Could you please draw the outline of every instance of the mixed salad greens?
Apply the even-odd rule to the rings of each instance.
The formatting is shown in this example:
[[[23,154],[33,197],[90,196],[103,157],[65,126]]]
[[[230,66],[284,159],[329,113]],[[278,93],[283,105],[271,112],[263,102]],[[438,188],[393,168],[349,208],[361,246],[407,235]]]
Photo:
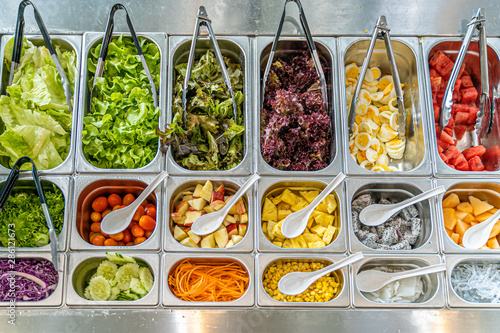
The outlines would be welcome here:
[[[49,244],[49,232],[41,204],[36,192],[23,191],[13,192],[8,199],[3,209],[0,213],[0,244],[4,247],[8,247],[9,239],[8,225],[14,223],[15,225],[15,247],[40,247]],[[43,187],[47,205],[57,234],[58,236],[63,226],[64,218],[65,201],[62,192],[54,185]]]
[[[6,90],[7,95],[0,96],[0,160],[2,165],[9,168],[22,156],[27,156],[31,158],[39,170],[54,168],[63,162],[69,152],[72,122],[72,115],[67,104],[60,76],[48,50],[45,46],[38,47],[24,37],[23,42],[23,48],[19,67],[14,74],[12,85],[8,86]],[[70,87],[73,89],[76,76],[76,55],[74,51],[62,51],[59,46],[55,44],[55,51],[68,78]],[[14,37],[8,41],[5,47],[4,72],[9,73],[12,60]]]
[[[149,82],[132,38],[123,36],[113,37],[109,45],[103,76],[98,78],[92,93],[91,110],[84,116],[82,138],[84,155],[91,164],[100,168],[132,169],[142,167],[150,163],[158,152],[158,139],[155,133],[160,113],[160,107],[155,108]],[[139,41],[147,64],[155,85],[159,88],[161,58],[159,49],[153,41],[139,37]],[[89,51],[88,68],[89,73],[88,86],[92,88],[96,67],[102,44],[101,42]]]
[[[227,170],[235,167],[241,162],[244,149],[242,140],[244,131],[242,109],[244,98],[242,91],[244,75],[239,64],[233,63],[230,58],[224,57],[224,61],[229,75],[237,106],[237,119],[234,119],[232,101],[224,83],[221,71],[217,61],[212,51],[208,50],[204,55],[194,61],[191,77],[188,86],[186,107],[187,111],[186,118],[188,123],[184,123],[184,112],[182,105],[183,84],[186,73],[187,63],[183,63],[176,66],[177,75],[173,92],[172,123],[165,126],[165,132],[158,130],[157,134],[161,137],[161,149],[165,151],[170,144],[173,149],[173,154],[177,163],[191,170]]]

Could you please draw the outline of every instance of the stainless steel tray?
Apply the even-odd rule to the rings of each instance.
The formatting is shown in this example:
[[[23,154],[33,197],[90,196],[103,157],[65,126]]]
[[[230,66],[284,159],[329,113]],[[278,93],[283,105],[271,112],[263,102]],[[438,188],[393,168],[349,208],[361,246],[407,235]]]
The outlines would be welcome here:
[[[162,279],[160,267],[160,256],[157,254],[126,253],[130,256],[133,257],[140,263],[148,265],[154,278],[153,286],[150,292],[142,298],[134,301],[93,301],[85,299],[83,296],[85,285],[84,285],[95,271],[100,263],[106,259],[105,253],[80,252],[69,254],[67,279],[66,298],[66,302],[69,306],[78,307],[83,307],[90,306],[94,308],[138,307],[156,307],[159,303],[159,290]]]
[[[261,128],[260,116],[261,94],[261,67],[265,65],[268,59],[274,37],[258,36],[255,40],[253,68],[253,81],[254,124],[253,139],[255,143],[254,152],[257,170],[260,174],[284,177],[307,176],[327,176],[336,175],[343,170],[343,150],[341,144],[342,130],[340,125],[342,121],[340,117],[338,98],[338,90],[339,82],[336,75],[337,69],[337,47],[336,38],[332,38],[320,37],[314,38],[320,59],[324,60],[329,64],[330,75],[326,77],[328,93],[329,106],[328,110],[335,116],[332,120],[331,158],[329,165],[324,169],[316,171],[290,171],[278,170],[271,166],[263,159],[260,146]],[[305,38],[291,37],[281,37],[275,55],[275,59],[293,51],[307,50],[307,44]]]
[[[60,189],[64,197],[65,202],[63,226],[60,233],[57,238],[58,247],[58,251],[66,251],[69,242],[68,237],[68,233],[70,228],[71,218],[71,213],[73,209],[73,179],[69,176],[56,176],[48,175],[46,176],[41,176],[40,178],[42,185],[48,185],[53,184]],[[19,178],[17,185],[29,191],[36,193],[36,189],[31,175],[24,175]],[[31,252],[35,253],[44,252],[50,252],[50,245],[46,245],[41,247],[17,247],[15,252]],[[8,176],[0,176],[0,190],[3,186],[7,177]],[[0,253],[8,251],[8,247],[0,247]],[[12,191],[16,193],[16,188]]]
[[[70,174],[74,172],[75,149],[77,134],[77,120],[80,112],[78,111],[79,101],[80,68],[81,64],[82,37],[77,35],[50,35],[54,46],[59,46],[65,50],[72,50],[75,52],[76,60],[76,68],[73,97],[73,113],[71,127],[70,147],[66,158],[59,166],[46,170],[39,170],[39,174]],[[0,59],[2,59],[2,64],[0,67],[0,77],[2,78],[0,84],[0,90],[4,95],[9,76],[8,73],[3,71],[4,67],[4,63],[5,51],[4,47],[9,40],[14,37],[11,35],[6,35],[1,38]],[[37,46],[45,45],[44,41],[41,35],[28,35],[25,37]],[[10,168],[0,165],[0,174],[7,174],[10,172]]]
[[[435,273],[423,276],[422,277],[424,285],[424,295],[414,303],[378,303],[371,300],[362,292],[357,288],[356,281],[356,277],[358,273],[364,270],[382,266],[399,269],[412,269],[440,263],[443,262],[439,255],[397,255],[383,254],[381,255],[365,255],[365,258],[357,262],[352,265],[352,274],[353,306],[356,308],[410,308],[414,309],[421,308],[444,308],[446,301],[444,292],[443,273]]]
[[[245,98],[242,111],[244,120],[245,132],[243,141],[244,149],[243,159],[239,165],[229,170],[221,171],[199,171],[186,169],[178,164],[174,158],[170,147],[166,157],[166,168],[170,175],[188,176],[199,175],[207,176],[222,175],[227,176],[250,175],[253,171],[253,157],[252,120],[251,115],[252,111],[251,84],[251,56],[250,49],[251,47],[250,38],[242,36],[235,37],[231,36],[217,37],[217,39],[222,55],[231,59],[235,62],[240,64],[244,73],[244,80],[243,91]],[[192,36],[169,36],[168,82],[167,91],[168,98],[166,123],[170,123],[172,116],[172,102],[173,87],[176,75],[175,66],[188,60],[189,49],[191,45]],[[195,54],[198,56],[212,47],[207,37],[200,37],[197,42]]]
[[[167,254],[163,255],[162,273],[163,277],[162,283],[163,293],[163,306],[168,308],[172,307],[195,308],[203,307],[218,308],[253,308],[255,300],[255,290],[254,273],[254,255],[249,254],[193,253],[186,253],[184,254]],[[234,261],[238,262],[244,266],[248,273],[249,279],[249,284],[245,294],[238,299],[231,302],[191,302],[178,299],[171,291],[168,284],[168,278],[172,269],[174,269],[177,263],[188,258],[201,262],[206,262],[210,260],[221,261]]]
[[[89,92],[88,79],[89,78],[87,61],[89,52],[91,48],[102,41],[103,33],[89,32],[84,34],[83,39],[83,44],[80,93],[80,110],[78,122],[78,131],[76,155],[75,163],[77,172],[82,173],[102,172],[105,173],[124,173],[128,174],[149,173],[157,173],[164,169],[163,160],[163,155],[158,148],[155,158],[147,165],[141,168],[133,169],[106,169],[96,167],[89,162],[84,155],[82,145],[83,118],[87,113],[87,104]],[[166,68],[165,61],[167,58],[167,46],[166,35],[162,33],[138,33],[138,37],[143,37],[148,39],[155,43],[159,49],[161,58],[160,73],[160,81],[158,89],[159,95],[159,106],[161,110],[159,117],[159,127],[163,129],[166,111],[165,110],[166,98],[165,94],[166,86]],[[121,33],[117,32],[112,35],[118,37]],[[130,33],[123,33],[124,36],[130,36]]]
[[[337,198],[339,211],[338,216],[340,219],[340,230],[335,240],[324,248],[316,249],[302,248],[304,249],[295,249],[281,248],[273,244],[267,239],[262,230],[262,226],[261,213],[264,199],[269,192],[277,188],[281,188],[285,186],[302,187],[313,187],[321,189],[325,188],[327,184],[331,181],[333,177],[329,178],[322,177],[314,178],[294,178],[262,177],[259,181],[256,195],[255,214],[256,218],[255,229],[257,244],[257,248],[258,252],[273,252],[283,254],[293,255],[293,253],[312,253],[316,254],[337,253],[343,253],[348,249],[347,234],[347,226],[345,198],[343,184],[338,186],[334,191]]]
[[[75,192],[73,200],[74,206],[71,218],[71,236],[70,244],[71,250],[82,251],[80,250],[95,251],[140,251],[159,252],[160,249],[163,219],[163,206],[162,185],[158,186],[149,198],[155,198],[157,209],[157,225],[151,236],[144,242],[140,244],[132,246],[96,246],[87,242],[81,235],[85,227],[78,228],[78,224],[84,224],[84,214],[87,208],[83,206],[87,199],[92,200],[102,194],[110,193],[109,191],[131,192],[137,196],[155,177],[152,175],[143,175],[131,176],[107,174],[95,175],[80,175],[75,178]]]
[[[346,188],[347,212],[351,212],[351,203],[360,193],[372,193],[379,196],[383,195],[387,197],[402,200],[433,188],[431,179],[415,178],[397,178],[383,178],[379,180],[355,178],[348,179],[346,183]],[[413,253],[440,253],[440,248],[438,242],[438,232],[435,225],[436,215],[435,209],[436,203],[436,199],[432,198],[415,205],[419,211],[423,224],[421,231],[421,235],[417,241],[417,245],[415,249],[409,250],[380,250],[372,249],[362,244],[354,233],[353,228],[352,215],[347,213],[349,236],[351,242],[350,249],[353,252],[361,251],[365,253],[375,254],[376,253],[408,254]]]
[[[410,37],[393,38],[392,42],[401,82],[405,84],[404,91],[404,102],[406,111],[407,127],[407,140],[404,158],[396,164],[404,171],[398,172],[374,172],[366,170],[358,165],[349,154],[349,145],[348,110],[346,110],[345,65],[354,62],[361,66],[365,57],[369,42],[369,38],[341,37],[338,41],[339,63],[338,80],[340,84],[340,112],[342,116],[343,140],[343,149],[345,156],[346,169],[349,176],[386,177],[399,177],[428,176],[432,174],[432,155],[430,147],[429,132],[427,121],[427,106],[425,102],[425,89],[423,71],[419,49],[419,39]],[[369,66],[378,66],[383,73],[390,73],[390,66],[383,40],[377,40]]]
[[[170,177],[167,181],[164,200],[165,214],[163,214],[165,221],[165,234],[163,247],[166,252],[191,252],[195,253],[214,252],[252,252],[254,245],[254,225],[256,222],[256,216],[254,208],[255,204],[254,198],[255,192],[253,187],[243,198],[247,205],[248,219],[247,231],[243,239],[233,247],[227,248],[193,248],[182,245],[173,237],[173,222],[170,217],[174,203],[181,193],[186,190],[194,190],[197,184],[203,184],[209,178],[203,177]],[[209,179],[214,183],[220,183],[224,184],[225,188],[236,192],[242,184],[246,181],[247,177],[237,177],[225,178],[216,177]]]

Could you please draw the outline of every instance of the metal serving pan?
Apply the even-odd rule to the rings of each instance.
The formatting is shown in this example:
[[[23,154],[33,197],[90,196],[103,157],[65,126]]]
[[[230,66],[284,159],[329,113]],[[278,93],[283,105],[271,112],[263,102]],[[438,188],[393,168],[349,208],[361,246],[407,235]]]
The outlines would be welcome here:
[[[268,194],[279,188],[290,187],[300,187],[324,189],[331,180],[331,178],[320,177],[316,178],[307,178],[297,179],[270,177],[262,177],[259,181],[258,185],[256,205],[256,218],[255,223],[258,247],[256,248],[260,252],[269,252],[286,253],[289,255],[299,252],[312,254],[339,253],[343,253],[348,249],[347,236],[347,231],[345,197],[343,185],[337,187],[334,191],[338,204],[336,220],[340,219],[339,230],[335,239],[330,244],[323,248],[317,249],[311,249],[307,248],[295,249],[281,248],[271,243],[264,234],[262,228],[262,219],[261,221],[263,203]]]
[[[86,158],[83,152],[82,143],[83,119],[87,112],[87,103],[90,92],[88,82],[89,76],[87,60],[90,49],[102,41],[103,37],[103,33],[94,32],[84,33],[83,39],[82,68],[80,91],[80,110],[78,124],[78,131],[76,155],[75,163],[77,171],[81,173],[103,172],[110,173],[125,173],[129,174],[144,173],[157,173],[164,169],[163,162],[163,155],[158,148],[155,158],[147,165],[141,168],[133,169],[106,169],[93,166]],[[164,127],[166,97],[164,92],[166,88],[166,74],[165,59],[167,59],[166,35],[162,33],[139,33],[138,37],[146,38],[155,43],[159,50],[161,58],[160,73],[160,81],[158,89],[159,95],[159,106],[161,110],[159,117],[159,128]],[[129,37],[131,33],[114,33],[113,36],[119,36],[122,34]]]
[[[431,179],[422,179],[400,178],[394,179],[383,178],[379,180],[365,179],[356,178],[348,179],[346,184],[347,212],[352,212],[352,201],[360,195],[369,193],[374,194],[377,198],[384,197],[397,199],[401,201],[425,191],[432,189],[433,185]],[[415,204],[420,214],[423,224],[419,238],[417,240],[417,244],[413,250],[381,250],[371,249],[363,244],[354,233],[353,228],[352,214],[347,213],[349,236],[351,240],[351,244],[350,248],[352,252],[362,251],[364,253],[374,254],[387,253],[397,254],[424,253],[438,253],[440,249],[438,242],[438,233],[434,224],[436,199],[431,197],[431,199]]]
[[[442,259],[437,255],[392,255],[386,254],[384,255],[366,255],[365,258],[357,262],[352,265],[352,274],[353,306],[357,308],[401,308],[405,309],[412,308],[443,308],[445,304],[443,277],[444,273],[435,273],[422,276],[424,286],[423,287],[424,294],[414,303],[378,303],[373,301],[363,292],[359,291],[356,284],[356,277],[359,272],[377,267],[384,266],[393,269],[412,269],[426,266],[441,263]]]
[[[451,282],[451,274],[454,269],[458,266],[462,264],[500,264],[500,259],[499,261],[498,255],[446,255],[446,264],[447,268],[446,273],[446,282],[448,290],[448,304],[450,308],[462,308],[466,307],[471,308],[493,308],[497,309],[500,307],[500,303],[493,304],[491,303],[475,303],[469,302],[460,297],[453,289]]]
[[[76,58],[76,75],[73,90],[73,113],[71,125],[72,127],[70,141],[70,145],[67,157],[59,166],[46,170],[38,170],[40,174],[70,174],[74,172],[75,147],[77,135],[77,126],[79,97],[80,72],[82,41],[82,36],[76,35],[51,35],[52,42],[55,48],[57,46],[64,50],[74,50]],[[10,35],[4,35],[1,40],[0,57],[2,60],[2,66],[0,66],[0,78],[1,76],[0,90],[3,95],[8,84],[9,76],[8,72],[4,70],[4,64],[5,52],[4,45],[14,36]],[[41,35],[27,35],[26,38],[31,41],[34,45],[39,46],[45,45],[44,41]],[[9,174],[10,169],[2,164],[0,166],[0,174]],[[3,133],[3,121],[0,126]]]
[[[153,286],[150,292],[142,298],[134,301],[92,301],[84,298],[85,285],[96,270],[100,263],[106,259],[105,253],[80,252],[69,254],[68,272],[68,276],[66,292],[67,297],[66,300],[67,305],[78,307],[83,307],[90,306],[94,308],[142,307],[156,307],[159,303],[159,289],[161,279],[160,258],[159,254],[149,254],[127,253],[127,255],[133,257],[140,263],[148,265],[154,278]]]
[[[432,94],[430,83],[429,66],[428,61],[439,49],[453,60],[455,60],[462,43],[463,38],[441,37],[426,37],[421,40],[423,59],[423,74],[426,84],[426,101],[428,112],[429,132],[434,160],[434,175],[437,177],[485,177],[498,176],[500,173],[500,165],[498,170],[490,172],[477,172],[455,170],[444,163],[438,154],[433,115]],[[481,141],[485,148],[500,145],[500,133],[498,113],[499,106],[497,101],[500,84],[500,63],[498,50],[500,45],[495,39],[487,39],[487,49],[490,87],[492,87],[493,94],[489,93],[492,101],[492,105],[496,111],[494,116],[492,130],[490,134],[484,137]],[[478,42],[470,42],[469,48],[466,54],[464,61],[465,68],[472,78],[480,81],[480,74]],[[470,147],[472,141],[470,135],[464,135],[457,145],[460,150]]]
[[[348,37],[341,37],[339,41],[339,72],[341,113],[343,118],[342,125],[344,133],[343,146],[347,173],[351,176],[373,176],[392,177],[396,175],[407,177],[431,175],[432,171],[431,151],[429,144],[427,122],[427,106],[424,102],[425,98],[424,79],[422,72],[421,57],[419,50],[419,39],[411,37],[392,38],[392,43],[401,81],[405,86],[403,90],[404,94],[404,103],[406,111],[406,129],[407,137],[406,148],[403,158],[395,164],[404,171],[398,172],[374,172],[366,170],[358,165],[349,154],[349,146],[348,109],[346,111],[345,66],[353,62],[361,66],[365,57],[369,42],[368,38]],[[383,73],[390,73],[390,66],[383,40],[377,40],[369,66],[378,66]]]
[[[172,307],[193,308],[205,307],[218,308],[253,308],[255,301],[255,297],[254,266],[254,256],[251,254],[237,254],[191,253],[184,254],[167,254],[163,255],[163,262],[162,269],[163,279],[162,283],[163,291],[163,305],[168,308]],[[168,279],[172,270],[176,268],[181,261],[188,258],[196,262],[206,263],[212,261],[237,262],[245,267],[249,277],[249,284],[247,289],[243,296],[236,300],[229,302],[191,302],[178,299],[172,292],[168,284]]]
[[[446,232],[444,224],[442,202],[444,197],[453,192],[453,190],[462,190],[461,193],[457,192],[457,194],[463,201],[467,198],[469,194],[476,196],[481,200],[487,200],[493,205],[500,208],[500,200],[493,194],[488,193],[488,191],[496,192],[500,197],[500,183],[494,179],[435,179],[437,186],[442,185],[447,189],[446,193],[440,195],[436,198],[437,202],[436,209],[436,222],[441,234],[444,253],[449,254],[449,253],[472,254],[472,253],[485,255],[492,254],[500,254],[500,249],[467,249],[453,242]]]
[[[73,200],[75,206],[72,213],[71,234],[71,250],[108,251],[139,251],[146,250],[150,252],[158,252],[160,249],[162,226],[163,203],[162,202],[162,186],[158,186],[148,199],[156,202],[157,216],[157,225],[151,236],[143,243],[129,247],[125,246],[97,246],[87,243],[85,234],[88,230],[87,221],[89,221],[90,207],[93,200],[102,195],[108,195],[113,192],[122,193],[132,193],[137,197],[142,191],[155,177],[144,175],[131,176],[115,175],[80,175],[75,178],[75,195]]]
[[[239,175],[250,175],[253,171],[253,162],[252,125],[251,114],[252,106],[250,78],[250,38],[243,36],[224,36],[217,39],[222,55],[241,65],[244,76],[243,92],[245,96],[245,100],[243,106],[243,119],[245,128],[245,132],[243,140],[244,150],[243,159],[239,165],[229,170],[219,171],[199,171],[186,169],[177,163],[170,148],[166,156],[166,167],[169,174],[183,176],[201,175],[205,176],[224,175],[238,176]],[[170,123],[173,117],[172,110],[172,102],[173,86],[175,82],[176,74],[175,66],[181,63],[186,63],[188,59],[189,51],[191,44],[192,36],[170,36],[169,40],[168,83],[167,90],[168,99],[166,123]],[[197,40],[195,55],[198,56],[204,53],[208,50],[212,50],[212,46],[208,37],[201,37]]]
[[[58,283],[56,288],[50,296],[40,301],[15,302],[15,308],[36,308],[40,307],[49,308],[60,308],[63,304],[63,289],[65,284],[66,274],[66,255],[60,252],[58,255],[59,266],[58,277]],[[44,259],[51,262],[51,253],[40,253],[28,252],[26,253],[15,253],[16,260],[21,258],[26,259]],[[9,302],[0,302],[0,306],[6,309],[9,309]],[[0,255],[1,259],[7,258],[7,254],[5,253]]]
[[[328,265],[341,259],[345,258],[345,255],[328,255],[315,253],[314,255],[294,254],[290,253],[286,254],[257,254],[255,276],[257,283],[257,303],[259,307],[268,308],[282,308],[280,307],[305,309],[318,308],[346,308],[350,306],[349,274],[349,267],[344,267],[340,269],[342,282],[342,289],[337,297],[327,302],[284,302],[278,301],[270,297],[264,289],[262,281],[263,275],[268,267],[273,263],[279,261],[292,261],[309,262],[318,261]]]
[[[207,252],[252,252],[254,243],[254,224],[256,223],[254,207],[254,188],[250,189],[247,194],[243,196],[243,200],[247,207],[248,219],[247,232],[241,241],[234,246],[229,248],[193,248],[182,245],[174,238],[172,233],[175,225],[170,216],[181,197],[183,191],[193,191],[197,184],[203,184],[210,178],[204,177],[172,177],[167,180],[164,202],[165,202],[165,235],[163,247],[165,251],[202,253]],[[210,179],[214,185],[214,189],[222,183],[226,190],[234,194],[247,179],[246,177],[235,177],[227,178],[215,177]]]
[[[63,226],[60,233],[57,238],[58,247],[58,251],[66,251],[68,242],[68,233],[71,213],[73,208],[72,204],[73,192],[73,179],[69,176],[48,176],[40,176],[40,179],[43,187],[53,184],[62,192],[64,198],[65,204]],[[15,193],[22,189],[30,192],[37,193],[32,177],[29,175],[22,175],[19,179],[13,191]],[[50,252],[50,244],[40,247],[17,247],[15,252],[22,252],[26,251],[38,253],[41,252]],[[7,176],[0,176],[0,188],[2,188],[6,180]],[[8,251],[8,247],[0,247],[0,252]]]
[[[263,175],[282,176],[323,176],[336,175],[343,170],[341,139],[341,120],[339,110],[337,91],[338,82],[335,74],[337,71],[337,44],[335,38],[328,38],[320,37],[314,38],[319,58],[327,63],[326,69],[330,70],[330,75],[326,76],[329,103],[328,108],[328,113],[333,114],[332,125],[331,156],[329,165],[324,169],[316,171],[285,171],[277,169],[271,166],[263,159],[260,146],[261,128],[260,116],[261,94],[262,75],[261,68],[266,65],[269,55],[274,37],[258,36],[255,40],[254,68],[253,72],[254,76],[253,80],[254,98],[254,123],[255,129],[253,133],[254,137],[256,162],[258,172]],[[275,58],[282,57],[295,51],[308,51],[307,44],[305,38],[289,37],[281,37],[276,50]]]

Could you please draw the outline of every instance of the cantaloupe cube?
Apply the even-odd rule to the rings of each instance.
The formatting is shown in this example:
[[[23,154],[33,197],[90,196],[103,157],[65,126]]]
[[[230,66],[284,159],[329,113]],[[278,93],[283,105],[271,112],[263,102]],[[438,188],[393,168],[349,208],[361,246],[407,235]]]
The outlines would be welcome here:
[[[487,244],[490,249],[500,249],[500,245],[496,238],[492,238],[488,240]]]
[[[488,212],[492,214],[496,213],[498,210],[498,208],[493,208],[488,211]]]
[[[475,216],[477,216],[485,212],[486,212],[494,207],[487,202],[486,201],[482,201],[477,198],[473,196],[469,196],[469,201],[473,208],[473,212]]]
[[[443,201],[442,206],[443,204],[443,208],[454,208],[458,205],[460,204],[460,200],[457,194],[453,193],[452,193],[446,197]]]
[[[490,248],[486,245],[483,246],[478,249],[488,249]]]
[[[490,234],[490,237],[489,238],[495,237],[500,234],[500,222],[496,222]]]
[[[476,220],[479,222],[483,222],[485,221],[493,215],[494,214],[492,214],[488,212],[485,212],[481,214],[477,216],[476,215]]]
[[[471,204],[468,202],[462,202],[456,207],[457,211],[471,213],[473,212],[473,208]]]
[[[477,222],[475,218],[471,213],[467,213],[467,214],[464,218],[460,219],[464,222],[469,223],[475,222],[477,223]]]
[[[463,235],[468,228],[470,228],[470,225],[460,220],[458,220],[457,223],[455,230],[455,231],[461,235]]]
[[[457,233],[453,233],[451,237],[452,241],[458,244],[459,242],[460,235]]]
[[[465,212],[462,212],[456,211],[456,213],[455,213],[458,220],[462,220],[463,222],[463,218],[469,214]]]
[[[473,221],[470,223],[471,225],[472,226],[479,224],[479,222],[475,221]]]
[[[445,230],[448,236],[451,237],[453,233],[453,231],[447,228],[445,228]]]
[[[453,230],[454,229],[457,222],[457,218],[455,213],[455,209],[451,208],[444,208],[443,211],[443,216],[445,227],[451,230]]]

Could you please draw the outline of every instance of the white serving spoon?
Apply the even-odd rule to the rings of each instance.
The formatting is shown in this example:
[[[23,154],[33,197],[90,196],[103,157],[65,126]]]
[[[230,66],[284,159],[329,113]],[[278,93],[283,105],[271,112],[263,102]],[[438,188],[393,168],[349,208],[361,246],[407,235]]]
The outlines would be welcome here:
[[[168,175],[166,172],[161,172],[142,192],[131,204],[125,207],[111,212],[106,215],[102,220],[100,225],[102,232],[113,235],[121,232],[126,229],[132,220],[133,217],[138,208],[142,203],[156,188]]]
[[[278,284],[279,291],[284,294],[289,295],[297,295],[305,291],[317,280],[323,276],[364,258],[363,254],[360,251],[344,259],[338,261],[322,269],[312,272],[293,272],[288,274],[281,278]]]
[[[220,227],[229,211],[232,207],[251,187],[260,177],[259,175],[255,174],[250,177],[224,206],[223,208],[215,212],[205,214],[196,219],[191,226],[191,231],[198,236],[202,236],[210,234],[216,231]]]
[[[346,176],[342,173],[339,173],[324,189],[308,206],[301,210],[293,213],[287,216],[283,222],[281,229],[281,232],[285,238],[294,238],[299,236],[303,233],[307,226],[307,223],[312,212],[332,191],[336,187],[343,181]]]
[[[465,248],[474,249],[478,249],[483,246],[487,243],[492,230],[494,226],[500,217],[500,210],[499,210],[490,217],[490,218],[467,229],[463,236],[462,244]]]
[[[369,226],[377,226],[382,224],[385,222],[395,214],[401,210],[409,206],[445,192],[444,186],[440,186],[436,188],[428,191],[427,191],[408,199],[398,203],[390,204],[374,204],[367,207],[362,210],[359,215],[360,220],[364,225]]]
[[[378,290],[382,288],[386,285],[392,282],[403,279],[418,276],[425,275],[442,271],[446,270],[446,263],[439,263],[441,264],[432,265],[420,268],[398,272],[390,273],[372,269],[363,271],[357,274],[356,281],[357,288],[361,291],[366,292],[373,292]]]

